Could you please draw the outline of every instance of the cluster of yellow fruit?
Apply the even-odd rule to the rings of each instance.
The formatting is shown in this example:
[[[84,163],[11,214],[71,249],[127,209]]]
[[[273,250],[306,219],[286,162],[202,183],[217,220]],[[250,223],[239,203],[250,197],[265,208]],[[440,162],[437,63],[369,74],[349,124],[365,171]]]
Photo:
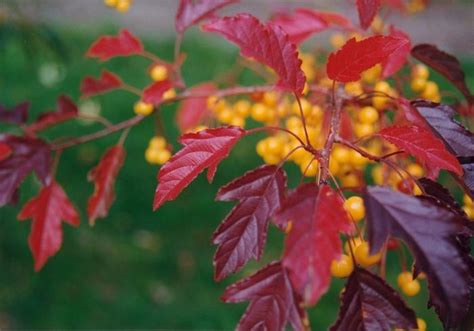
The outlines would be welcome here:
[[[411,75],[411,88],[413,92],[418,93],[421,98],[435,102],[441,102],[441,97],[438,85],[435,82],[428,80],[429,76],[429,70],[426,65],[421,64],[417,64],[412,68]]]
[[[463,198],[463,202],[464,204],[463,209],[469,219],[474,220],[474,205],[472,200],[466,193]]]
[[[413,182],[412,177],[416,179],[420,178],[424,176],[425,172],[422,166],[416,163],[411,163],[411,162],[404,166],[404,171],[397,172],[390,168],[386,165],[380,164],[377,165],[372,168],[371,173],[374,183],[378,185],[387,185],[391,186],[394,190],[398,190],[407,193],[412,193],[415,195],[419,195],[423,193],[418,186]]]
[[[224,99],[219,99],[214,96],[210,96],[207,101],[207,105],[208,109],[212,111],[218,121],[225,124],[242,127],[245,127],[246,121],[250,114],[251,110],[251,104],[249,100],[243,99],[238,100],[234,103],[230,103]]]
[[[339,259],[335,260],[331,263],[330,269],[332,276],[339,278],[344,278],[350,276],[354,268],[354,262],[363,267],[370,267],[379,263],[382,257],[382,251],[372,255],[371,256],[370,251],[369,243],[358,237],[351,238],[344,244],[344,252]],[[412,272],[405,271],[400,273],[397,280],[398,285],[403,293],[408,296],[414,296],[418,294],[420,290],[420,284],[418,279],[424,279],[425,275],[421,272],[416,279],[412,278]],[[343,206],[352,220],[357,223],[361,221],[365,218],[365,211],[364,202],[362,198],[358,196],[354,196],[349,198],[345,201]]]
[[[411,297],[417,295],[419,292],[421,287],[418,279],[424,279],[426,276],[422,273],[420,273],[416,279],[413,279],[413,272],[411,271],[403,271],[398,275],[397,279],[397,283],[399,287],[406,296],[410,296]]]
[[[113,8],[118,11],[118,12],[123,13],[127,12],[130,8],[133,2],[133,0],[104,0],[105,5],[109,7]]]
[[[159,64],[155,64],[149,72],[151,79],[156,82],[163,81],[168,78],[168,70],[166,66]],[[148,116],[153,112],[154,108],[153,104],[149,103],[140,100],[135,103],[134,108],[135,114],[144,116]],[[168,100],[174,98],[176,95],[176,89],[172,88],[168,90],[163,94],[163,100]]]
[[[168,161],[171,157],[171,153],[167,145],[168,145],[165,138],[161,136],[154,136],[149,142],[148,147],[145,152],[145,158],[148,163],[152,164],[161,165]]]

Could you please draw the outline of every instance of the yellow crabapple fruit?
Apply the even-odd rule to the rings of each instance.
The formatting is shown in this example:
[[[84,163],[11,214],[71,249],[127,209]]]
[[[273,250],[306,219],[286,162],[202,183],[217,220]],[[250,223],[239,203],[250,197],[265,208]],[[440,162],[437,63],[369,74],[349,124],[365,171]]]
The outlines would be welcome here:
[[[246,117],[248,116],[250,112],[251,106],[250,102],[247,100],[238,100],[233,106],[234,111],[240,116],[242,117]]]
[[[104,0],[104,4],[109,7],[116,7],[116,6],[118,2],[118,0]]]
[[[357,237],[355,238],[349,239],[344,245],[344,252],[345,250],[346,254],[351,255],[351,246],[353,251],[355,251],[355,250],[360,244],[364,242],[363,240]],[[350,244],[349,242],[350,240]]]
[[[411,81],[410,88],[411,86],[412,91],[417,92],[417,93],[423,91],[426,86],[427,82],[427,80],[423,78],[413,78]]]
[[[364,202],[362,198],[357,196],[354,196],[349,198],[343,203],[344,208],[354,221],[357,222],[361,221],[365,216],[365,209]]]
[[[153,149],[164,149],[167,145],[166,140],[164,137],[160,136],[156,136],[149,140],[149,147]]]
[[[265,104],[258,102],[254,104],[253,103],[251,110],[251,116],[254,120],[259,122],[263,122],[266,120],[268,111],[268,108]]]
[[[356,261],[356,262],[364,267],[368,267],[378,263],[382,257],[382,253],[380,252],[377,253],[373,255],[370,255],[369,250],[369,244],[366,242],[364,242],[357,246],[354,253]]]
[[[412,78],[417,78],[422,79],[426,81],[429,77],[429,70],[427,66],[423,64],[417,64],[412,67],[412,71],[411,72]]]
[[[151,78],[155,81],[163,81],[167,79],[168,77],[168,70],[166,66],[159,64],[157,64],[151,69],[150,74]]]
[[[378,121],[379,117],[379,113],[378,112],[375,108],[370,106],[366,106],[361,109],[358,114],[358,118],[359,122],[366,124],[373,124]]]
[[[145,116],[149,115],[153,112],[154,108],[153,104],[142,102],[144,101],[137,101],[134,106],[134,110],[135,114]]]
[[[162,97],[164,101],[165,100],[168,100],[176,97],[176,90],[173,88],[170,89],[164,92]]]
[[[347,277],[352,273],[353,269],[354,268],[352,259],[350,256],[343,254],[340,258],[340,259],[333,260],[330,267],[331,275],[338,278],[343,278]]]

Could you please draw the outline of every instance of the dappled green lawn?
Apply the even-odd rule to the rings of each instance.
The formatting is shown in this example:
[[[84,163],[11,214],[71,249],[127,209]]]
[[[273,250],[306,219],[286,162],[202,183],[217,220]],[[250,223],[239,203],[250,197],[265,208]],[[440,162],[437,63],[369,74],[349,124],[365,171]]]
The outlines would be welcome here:
[[[15,221],[20,206],[7,207],[0,210],[0,327],[43,328],[157,328],[180,329],[231,329],[236,324],[246,304],[234,305],[220,303],[219,297],[226,285],[256,270],[260,264],[252,263],[236,276],[217,284],[212,279],[212,257],[215,250],[210,241],[211,234],[232,206],[228,203],[213,203],[214,195],[218,187],[260,163],[251,147],[258,137],[248,138],[237,146],[231,157],[221,165],[214,183],[210,185],[201,177],[175,201],[167,204],[154,214],[151,210],[157,168],[146,164],[143,156],[148,140],[153,134],[153,124],[151,120],[133,129],[125,144],[128,153],[126,162],[117,182],[117,199],[107,219],[99,221],[95,227],[89,227],[84,216],[85,204],[93,189],[86,179],[87,171],[94,166],[105,149],[117,141],[118,134],[64,152],[58,172],[58,180],[82,212],[82,225],[77,230],[66,225],[63,248],[40,273],[34,273],[32,259],[27,244],[30,223]],[[65,92],[78,101],[80,79],[86,74],[98,75],[100,65],[81,56],[95,36],[79,36],[64,32],[71,58],[65,63],[66,73],[64,81],[52,88],[41,87],[36,76],[36,65],[52,58],[25,59],[16,44],[9,44],[0,63],[0,99],[2,103],[11,106],[26,99],[32,101],[34,114],[53,107],[57,96]],[[186,40],[184,50],[191,53],[183,70],[188,84],[210,79],[228,68],[235,58],[237,52],[217,50],[211,45],[196,43],[192,37]],[[331,290],[310,313],[314,331],[325,329],[337,318],[338,294],[343,284],[337,280]],[[103,115],[117,122],[133,115],[132,106],[136,98],[121,91],[109,96],[95,98],[101,104]],[[125,77],[128,83],[144,86],[149,83],[143,69],[148,61],[142,59],[130,58],[113,60],[105,66]],[[431,331],[440,329],[439,323],[434,320],[434,314],[425,310],[426,290],[419,298],[407,300],[427,321]],[[79,135],[99,129],[98,125],[84,127],[74,122],[49,131],[51,136],[66,135]],[[264,260],[277,259],[281,253],[282,235],[273,228],[270,232],[270,243],[267,247]],[[174,107],[163,108],[166,131],[174,139],[177,133],[173,123]],[[39,188],[37,182],[30,177],[22,190],[20,205]],[[172,51],[172,42],[156,46],[146,42],[163,57],[170,58]],[[295,167],[289,169],[292,186],[299,180]],[[394,261],[389,267],[390,279],[394,279],[397,265]]]

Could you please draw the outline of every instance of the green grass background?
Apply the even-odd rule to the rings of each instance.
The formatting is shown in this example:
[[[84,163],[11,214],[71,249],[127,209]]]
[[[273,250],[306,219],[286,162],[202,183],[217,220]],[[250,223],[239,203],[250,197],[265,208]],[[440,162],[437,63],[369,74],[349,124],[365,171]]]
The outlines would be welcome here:
[[[202,175],[175,201],[166,204],[157,212],[151,211],[157,168],[146,163],[143,156],[147,143],[154,131],[154,124],[151,118],[132,130],[126,142],[127,159],[117,181],[117,198],[107,218],[98,222],[94,228],[88,226],[84,212],[87,199],[94,188],[87,180],[87,173],[97,162],[104,151],[119,139],[117,134],[65,151],[62,156],[57,178],[82,214],[82,224],[78,229],[64,225],[64,242],[61,251],[38,273],[33,272],[33,262],[27,243],[31,222],[17,222],[16,217],[21,205],[39,189],[35,178],[28,178],[22,188],[20,205],[0,208],[0,327],[37,328],[122,328],[203,329],[228,330],[235,326],[247,304],[224,304],[218,300],[225,286],[255,271],[266,262],[280,258],[283,236],[274,228],[270,228],[270,238],[261,263],[252,262],[241,272],[219,283],[212,281],[212,258],[215,248],[211,245],[210,236],[231,207],[231,203],[213,202],[218,187],[261,163],[252,148],[258,137],[245,138],[221,165],[214,183],[209,185]],[[38,52],[33,56],[25,55],[21,46],[26,40],[11,38],[0,54],[0,103],[10,106],[24,100],[32,101],[32,115],[53,108],[58,94],[65,93],[78,100],[80,80],[87,74],[98,76],[102,66],[118,73],[130,84],[144,86],[149,83],[145,70],[150,61],[135,57],[115,59],[102,65],[83,56],[88,46],[95,38],[94,34],[79,34],[60,28],[60,35],[68,55],[64,64],[66,75],[64,81],[49,89],[40,85],[37,78],[37,67],[46,62],[62,61],[47,52]],[[211,79],[231,66],[237,55],[235,49],[222,49],[215,45],[199,42],[195,36],[186,38],[183,48],[189,55],[183,70],[188,85]],[[331,289],[315,307],[309,310],[313,330],[324,330],[336,319],[338,308],[338,294],[343,285],[343,281],[333,281]],[[116,123],[133,115],[132,106],[137,98],[124,92],[94,98],[102,105],[102,114]],[[442,330],[433,312],[426,309],[426,282],[420,296],[406,300],[428,322],[429,330]],[[85,127],[74,123],[68,123],[47,132],[48,138],[62,135],[77,136],[100,129],[99,124]],[[169,106],[162,110],[167,135],[176,146],[177,130],[173,121],[175,106]],[[164,58],[170,60],[173,46],[172,41],[157,44],[147,40],[146,47]],[[392,284],[399,270],[398,263],[390,257],[388,269]],[[299,179],[296,168],[289,167],[290,183],[294,186]],[[474,69],[473,63],[466,63],[469,80]],[[100,33],[116,31],[103,28]],[[12,130],[2,125],[1,131]]]

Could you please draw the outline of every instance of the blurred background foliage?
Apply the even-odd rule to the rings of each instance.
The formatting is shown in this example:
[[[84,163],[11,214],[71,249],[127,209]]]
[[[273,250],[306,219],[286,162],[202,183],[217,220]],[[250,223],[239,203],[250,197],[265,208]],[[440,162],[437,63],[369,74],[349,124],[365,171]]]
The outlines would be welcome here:
[[[62,249],[40,273],[34,273],[32,259],[27,242],[31,222],[18,222],[15,217],[21,205],[39,189],[39,183],[30,176],[22,187],[20,204],[0,209],[0,297],[0,328],[115,328],[212,329],[233,329],[247,304],[221,304],[219,297],[225,287],[243,276],[251,274],[266,262],[280,258],[283,235],[272,227],[265,255],[260,263],[253,262],[237,275],[218,283],[213,282],[212,258],[215,248],[211,245],[210,236],[231,207],[231,203],[213,202],[217,187],[261,163],[253,148],[259,137],[246,138],[220,166],[215,182],[210,186],[201,175],[176,201],[168,203],[155,213],[150,209],[156,182],[157,168],[146,163],[143,156],[148,141],[154,134],[154,120],[148,120],[132,130],[126,142],[127,158],[117,182],[117,198],[107,218],[99,221],[92,229],[87,223],[84,213],[86,202],[93,189],[92,184],[87,182],[87,173],[98,161],[103,152],[118,140],[118,134],[65,151],[62,156],[57,179],[83,214],[81,226],[77,229],[64,225],[64,241]],[[117,32],[113,25],[97,28],[95,34],[83,33],[68,25],[50,26],[29,21],[13,5],[15,20],[0,16],[0,103],[9,107],[27,99],[32,102],[31,119],[42,111],[54,109],[57,96],[64,93],[71,96],[83,110],[99,113],[114,122],[133,116],[132,107],[137,98],[122,91],[88,100],[79,100],[79,84],[85,74],[98,75],[102,65],[82,56],[97,35]],[[212,79],[230,67],[237,59],[237,50],[200,42],[196,32],[186,38],[183,49],[189,56],[182,71],[188,85]],[[336,318],[343,281],[335,280],[330,290],[310,313],[313,330],[326,329]],[[142,87],[150,83],[146,71],[149,61],[134,57],[113,60],[103,65],[122,77],[130,84]],[[75,121],[47,131],[47,137],[76,136],[100,129],[100,125]],[[406,300],[428,324],[428,330],[442,330],[433,312],[426,309],[426,285],[424,281],[422,295]],[[173,39],[156,43],[145,35],[145,45],[163,59],[172,59]],[[175,106],[171,105],[162,109],[166,135],[176,148],[177,128],[173,121]],[[388,266],[389,278],[393,284],[400,267],[392,255]],[[463,61],[470,85],[473,85],[474,62]],[[290,185],[295,186],[299,179],[297,168],[289,167]],[[12,131],[10,127],[0,126],[0,132]],[[442,79],[438,79],[442,87],[449,88]]]

